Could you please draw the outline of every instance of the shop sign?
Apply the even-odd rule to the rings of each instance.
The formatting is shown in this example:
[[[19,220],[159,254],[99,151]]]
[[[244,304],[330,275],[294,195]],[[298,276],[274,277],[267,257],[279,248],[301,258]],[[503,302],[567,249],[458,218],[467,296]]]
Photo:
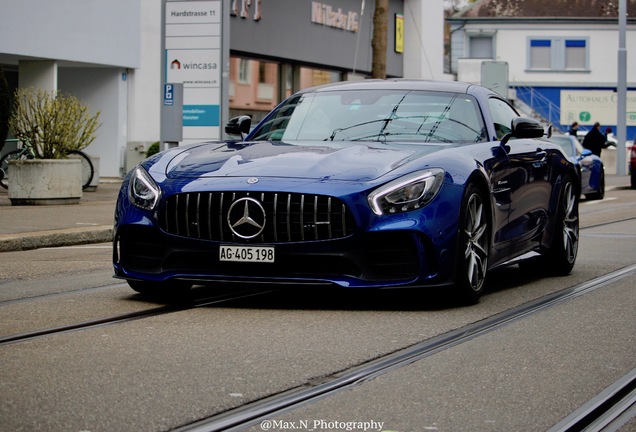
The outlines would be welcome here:
[[[576,121],[580,124],[586,126],[590,126],[597,122],[606,125],[610,125],[617,124],[617,105],[618,93],[610,90],[561,90],[560,95],[560,110],[561,116],[560,120],[561,124],[570,124]],[[626,125],[631,126],[636,126],[636,91],[628,91],[627,96]]]
[[[166,1],[165,6],[165,32],[164,75],[166,83],[183,83],[183,140],[219,139],[221,135],[220,126],[221,100],[222,28],[221,24],[222,12],[222,0],[207,0],[205,1]]]
[[[347,11],[343,12],[342,8],[335,8],[331,5],[316,1],[312,1],[311,8],[311,22],[329,27],[340,29],[356,33],[359,29],[359,14],[354,11]]]
[[[394,47],[396,53],[404,53],[404,16],[401,14],[395,14],[395,49]]]
[[[255,3],[255,11],[253,17],[254,21],[260,21],[262,16],[262,0],[240,0],[241,5],[239,10],[239,0],[232,0],[230,12],[230,16],[238,16],[244,19],[249,16],[249,10],[253,3]]]

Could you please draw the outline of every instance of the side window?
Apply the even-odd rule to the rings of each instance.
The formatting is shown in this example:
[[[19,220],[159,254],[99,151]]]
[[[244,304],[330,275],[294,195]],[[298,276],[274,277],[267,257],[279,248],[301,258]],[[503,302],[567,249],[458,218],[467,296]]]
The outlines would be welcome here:
[[[501,99],[491,98],[489,101],[489,106],[493,120],[496,133],[496,139],[501,140],[505,134],[510,132],[511,123],[513,119],[519,117],[516,111],[511,106]]]
[[[280,141],[287,126],[290,118],[295,109],[299,106],[302,101],[302,97],[295,97],[287,100],[284,105],[279,106],[272,114],[271,118],[266,122],[260,125],[259,129],[252,132],[252,140],[263,140]]]

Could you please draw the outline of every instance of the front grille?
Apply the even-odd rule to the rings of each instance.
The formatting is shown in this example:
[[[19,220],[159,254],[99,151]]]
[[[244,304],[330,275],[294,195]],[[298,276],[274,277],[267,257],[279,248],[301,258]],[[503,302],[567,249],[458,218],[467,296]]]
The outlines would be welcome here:
[[[273,243],[340,239],[351,235],[356,227],[353,218],[342,201],[334,197],[319,195],[291,193],[217,192],[180,193],[167,198],[160,213],[160,228],[168,233],[185,237],[219,241],[227,241],[245,243]],[[258,236],[251,238],[243,238],[234,234],[227,220],[229,209],[236,200],[249,197],[260,202],[265,212],[264,229]]]

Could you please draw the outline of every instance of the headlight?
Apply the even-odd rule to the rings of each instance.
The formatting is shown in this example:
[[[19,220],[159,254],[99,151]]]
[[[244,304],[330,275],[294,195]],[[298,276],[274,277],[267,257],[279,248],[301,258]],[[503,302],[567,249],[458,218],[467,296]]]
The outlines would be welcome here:
[[[129,198],[132,204],[143,209],[149,210],[153,210],[158,202],[161,195],[161,191],[159,187],[144,168],[138,165],[133,171],[129,180],[128,193]]]
[[[434,168],[423,171],[413,173],[395,180],[384,185],[369,194],[368,201],[374,213],[378,215],[399,213],[411,211],[422,207],[429,203],[436,195],[441,188],[444,176],[444,170],[438,168]]]

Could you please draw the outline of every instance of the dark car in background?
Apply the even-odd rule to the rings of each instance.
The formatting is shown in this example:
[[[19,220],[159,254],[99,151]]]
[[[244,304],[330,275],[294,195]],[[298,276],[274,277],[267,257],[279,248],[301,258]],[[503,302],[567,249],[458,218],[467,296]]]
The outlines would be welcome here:
[[[575,163],[579,165],[580,169],[581,183],[581,192],[588,200],[596,200],[603,199],[605,194],[605,174],[604,165],[600,157],[596,156],[588,149],[584,149],[582,145],[576,137],[567,134],[559,135],[554,134],[550,139],[561,147],[566,155]]]
[[[534,120],[521,118],[505,99],[483,87],[464,83],[405,80],[369,80],[334,84],[300,91],[281,103],[254,128],[248,116],[231,119],[225,132],[242,136],[240,141],[210,142],[178,147],[153,155],[131,171],[123,181],[116,208],[113,257],[115,275],[141,293],[181,292],[194,284],[267,284],[297,288],[336,287],[353,289],[446,287],[460,302],[475,303],[483,291],[489,270],[530,258],[549,274],[569,274],[575,263],[578,246],[580,180],[577,168],[559,146],[544,138],[544,128]]]

